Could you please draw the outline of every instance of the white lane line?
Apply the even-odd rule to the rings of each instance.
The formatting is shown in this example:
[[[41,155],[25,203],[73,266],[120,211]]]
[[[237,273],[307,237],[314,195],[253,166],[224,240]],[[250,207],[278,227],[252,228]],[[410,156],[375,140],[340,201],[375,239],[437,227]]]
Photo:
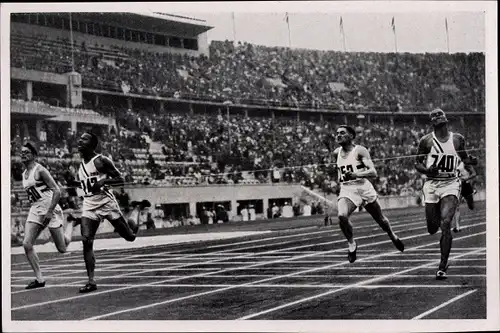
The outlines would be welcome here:
[[[474,289],[453,298],[439,305],[413,318],[412,319],[412,320],[416,320],[421,319],[438,310],[452,303],[469,295],[477,291],[478,290]]]
[[[311,246],[332,245],[338,243],[347,242],[343,238],[342,239],[320,243],[312,244],[308,244],[286,248],[266,251],[259,253],[262,254],[281,253],[286,250],[306,248]],[[314,256],[318,255],[318,251],[313,251],[311,255],[302,255],[297,257],[287,258],[282,260],[274,261],[269,261],[269,263],[282,262],[290,260],[297,259],[310,256]],[[247,258],[255,256],[255,253],[251,253],[243,252],[241,256],[232,257],[231,260],[236,259]],[[386,236],[386,233],[373,234],[375,235],[359,237],[356,239],[360,239],[371,238],[381,236]],[[273,243],[269,245],[266,245],[254,247],[249,247],[249,249],[253,249],[261,247],[265,247],[278,245],[281,243],[289,243],[287,242],[282,242],[278,243]],[[226,257],[218,260],[211,260],[204,263],[205,264],[210,264],[210,263],[226,261]],[[122,274],[116,277],[123,277],[138,274],[142,272],[130,272],[132,273]],[[161,269],[154,269],[144,270],[142,273],[148,272],[165,270],[160,268]],[[194,264],[181,265],[184,267],[200,265],[198,263]],[[329,253],[333,251],[325,251],[322,253]],[[418,229],[426,229],[424,228],[415,228]],[[241,248],[237,249],[241,251]],[[233,254],[232,250],[230,254]],[[337,250],[332,252],[338,252]],[[225,250],[220,252],[225,252]]]
[[[12,311],[34,307],[77,299],[99,295],[112,292],[130,289],[134,287],[125,287],[104,291],[91,293],[63,298],[55,300],[30,304],[10,309]],[[260,264],[240,267],[235,269],[234,268],[216,271],[217,273],[245,269],[286,261],[287,259],[281,259]],[[337,249],[328,251],[315,253],[292,257],[292,259],[296,259],[315,256],[321,254],[345,251],[345,249]],[[361,245],[360,248],[367,247],[371,245],[386,244],[392,242],[389,240],[369,244]],[[374,235],[358,237],[357,240],[387,235],[384,233]],[[428,232],[408,237],[401,239],[408,239],[428,236]],[[151,283],[152,284],[159,284],[167,282],[172,282],[172,278]],[[185,277],[184,279],[201,276],[212,275],[209,273],[201,274]],[[267,254],[281,251],[279,250],[274,250],[272,251],[264,252],[260,254]],[[473,226],[478,226],[485,225],[485,222],[473,224]],[[327,244],[332,244],[338,242],[345,242],[345,240],[339,240],[341,241],[327,242]],[[310,244],[298,247],[297,248],[309,247]],[[411,231],[418,229],[426,229],[425,225],[424,227],[416,228]],[[334,267],[339,265],[331,265],[327,267]],[[434,245],[432,243],[425,245],[428,246]],[[291,249],[289,248],[285,248],[284,251]],[[380,255],[376,255],[375,257],[380,257]],[[156,269],[150,271],[158,271]]]
[[[150,272],[168,270],[190,270],[184,268],[198,265],[201,263],[191,263],[189,264],[182,264],[168,268],[158,268],[137,270],[123,274],[116,275],[117,278],[121,277],[132,276],[132,275]],[[214,263],[228,260],[226,252],[231,252],[232,249],[224,250],[215,252],[224,256],[225,253],[225,257],[203,262],[206,264]],[[305,247],[310,245],[303,245],[264,252],[262,254],[278,253],[284,250],[287,250]],[[64,273],[55,276],[60,277],[78,273],[85,272],[85,270],[65,270]],[[242,255],[228,258],[231,259],[253,257],[255,253],[245,253]],[[190,269],[196,271],[212,271],[218,268],[206,268],[204,269]],[[170,260],[170,258],[166,259],[146,260],[150,263]],[[180,255],[181,259],[189,258],[191,256],[196,256],[196,254],[187,254],[185,255]],[[27,293],[36,289],[32,289],[30,290],[25,290],[17,291],[13,293]],[[70,283],[75,285],[88,281],[86,280],[80,280]],[[115,268],[125,267],[123,264],[110,266],[108,267],[117,267]],[[290,242],[276,242],[271,245],[280,244],[285,244]],[[262,246],[251,246],[246,249],[254,249]],[[278,237],[268,238],[276,241],[276,239],[281,239]],[[339,240],[332,242],[335,243],[341,242],[343,240]],[[95,271],[103,271],[102,268]],[[27,271],[18,271],[22,273]],[[79,297],[83,297],[86,295],[82,295]]]
[[[123,290],[131,289],[134,287],[123,287],[116,289],[101,291],[80,295],[74,296],[48,301],[30,304],[18,307],[12,308],[11,311],[40,306],[76,299],[79,299]],[[297,259],[316,256],[316,255],[324,253],[330,253],[342,251],[346,249],[338,249],[322,252],[317,252],[284,259],[280,259],[247,266],[243,266],[238,268],[231,268],[223,270],[218,270],[215,272],[212,274],[251,268],[277,263],[292,259]],[[164,280],[150,283],[151,285],[158,284],[196,277],[211,275],[210,273],[205,273],[203,274],[198,274],[176,279],[169,278]],[[358,237],[358,239],[371,238],[387,235],[385,232],[380,234]],[[266,254],[280,252],[281,250],[285,251],[292,248],[283,248],[285,249],[274,250],[261,253]],[[414,236],[411,236],[407,238],[414,238],[427,236],[428,232]],[[153,269],[151,270],[146,270],[142,273],[149,271],[151,272],[165,270],[167,269]],[[385,244],[391,242],[390,240],[374,243],[372,244]],[[341,242],[345,242],[345,240],[344,239],[327,243],[331,244]],[[310,244],[294,247],[297,248],[301,248],[310,246]],[[253,255],[248,253],[240,257],[247,257]],[[125,275],[119,275],[115,277],[129,276],[132,274],[127,274]],[[359,248],[368,246],[371,244],[365,244]],[[73,282],[73,284],[78,283],[81,281]],[[174,268],[168,268],[168,270],[172,270]],[[485,224],[484,222],[476,225]],[[426,227],[422,227],[421,229],[426,229]]]
[[[275,307],[255,313],[238,318],[240,320],[245,320],[253,318],[292,306],[306,302],[326,296],[332,295],[339,292],[358,287],[372,283],[377,282],[400,275],[406,273],[420,269],[429,267],[430,265],[434,265],[439,261],[432,261],[425,264],[420,265],[416,267],[396,272],[382,276],[370,279],[355,283],[338,289],[330,290],[326,292],[304,298]],[[455,240],[473,237],[481,234],[485,234],[486,232],[476,234],[459,238]],[[454,260],[468,254],[465,254],[461,254],[450,258],[450,260]],[[475,250],[470,253],[480,251],[482,250]]]
[[[224,246],[231,246],[251,243],[256,242],[263,242],[271,240],[312,235],[321,233],[323,234],[335,231],[331,229],[327,229],[322,231],[302,233],[282,236],[277,236],[262,238],[255,240],[236,242],[237,243],[221,244],[212,246],[209,248],[216,248]],[[100,259],[100,263],[108,259],[112,260],[113,259],[105,256],[114,256],[118,253],[125,253],[140,250],[142,248],[131,248],[133,249],[117,250],[110,250],[112,253],[103,253],[101,257],[107,259]],[[165,256],[163,255],[179,256],[182,252],[176,254],[175,251],[165,252],[159,252],[161,253],[151,254],[136,254],[126,257],[121,257],[121,259],[132,258],[140,256]],[[81,254],[79,255],[74,255],[63,257],[53,258],[44,260],[40,260],[40,263],[52,262],[53,261],[68,259],[81,258]],[[398,220],[398,223],[394,223],[393,226],[401,225],[408,221],[414,221],[416,216],[421,215],[416,213],[408,216],[406,219]],[[356,226],[354,229],[364,229],[366,225],[373,223],[368,218],[368,220],[359,221],[361,225]],[[12,266],[27,265],[26,262],[12,264]],[[337,233],[330,236],[335,236],[340,235]],[[416,222],[411,224],[422,223],[420,222]],[[409,217],[413,215],[413,219]],[[226,251],[217,251],[222,252],[228,252]],[[181,250],[185,252],[187,250]],[[206,254],[210,256],[210,253]]]
[[[335,275],[327,274],[308,274],[298,278],[305,278],[309,279],[320,278],[344,278],[371,277],[384,276],[384,274],[339,274]],[[209,278],[224,279],[228,280],[242,278],[256,278],[271,277],[278,276],[275,274],[247,274],[231,275],[210,275]],[[399,275],[398,278],[426,278],[426,279],[435,277],[435,275],[417,274],[406,274],[402,275]],[[164,276],[152,275],[144,275],[142,276],[131,276],[124,278],[119,278],[124,280],[129,279],[157,279]],[[487,274],[453,274],[453,277],[460,278],[471,278],[478,277],[484,278]],[[23,276],[15,279],[15,282],[31,279],[34,277],[30,276]],[[65,277],[57,278],[57,277],[52,280],[63,280],[79,278],[80,277]],[[108,276],[101,276],[101,279],[108,279],[112,280],[116,278],[112,275]],[[185,277],[184,275],[168,275],[172,278],[180,278]],[[73,284],[67,284],[73,286]]]
[[[225,288],[235,286],[232,284],[163,284],[159,285],[139,284],[100,284],[100,287],[113,287],[132,286],[135,288],[208,288]],[[343,288],[347,287],[350,285],[342,284],[319,284],[315,285],[303,284],[257,284],[255,285],[242,285],[241,288],[252,288],[256,289],[260,288],[293,289],[320,289]],[[434,288],[438,289],[445,288],[470,288],[470,286],[466,286],[459,284],[449,285],[441,285],[437,284],[433,285],[421,284],[417,284],[413,285],[379,285],[359,286],[360,289],[373,289],[396,288],[404,289],[419,288]],[[59,284],[44,287],[45,289],[52,288],[63,288],[74,287],[72,284]],[[11,287],[26,287],[23,285],[14,285]]]
[[[276,236],[264,238],[260,238],[256,240],[242,241],[234,243],[229,242],[228,244],[219,244],[207,248],[214,248],[226,246],[231,246],[245,244],[255,242],[262,242],[275,239],[280,239],[294,237],[298,237],[306,235],[316,234],[330,232],[334,232],[334,230],[322,230],[322,231],[302,233],[282,236]],[[105,253],[101,253],[103,258],[109,256],[109,260],[118,253],[121,254],[141,250],[141,248],[130,248],[132,249],[114,250],[108,250],[112,252]],[[77,255],[73,255],[62,257],[40,260],[40,263],[50,262],[59,260],[81,258],[81,254]],[[177,256],[183,252],[177,253],[174,251],[170,251],[168,252],[163,252],[157,255],[169,255]],[[155,256],[158,254],[137,254],[126,257],[125,258],[131,258],[144,255],[151,256]],[[21,262],[19,263],[13,263],[12,266],[26,265],[26,262]],[[360,223],[364,225],[370,223],[369,219]],[[363,228],[363,226],[358,226],[354,229]],[[409,216],[420,215],[416,213]],[[283,232],[292,232],[294,231],[285,231]],[[281,231],[276,231],[277,234]],[[101,262],[106,261],[101,259]],[[172,244],[163,245],[168,246]],[[173,244],[174,245],[180,245],[178,244]],[[121,256],[122,259],[125,257]]]
[[[341,264],[336,264],[293,273],[284,275],[241,284],[205,292],[197,293],[181,297],[146,305],[105,314],[88,318],[83,320],[95,320],[116,315],[119,314],[136,311],[161,305],[169,304],[175,302],[207,295],[237,288],[243,286],[256,284],[284,278],[303,274],[308,272],[312,272],[346,264]],[[485,234],[487,232],[483,232],[472,235],[456,238],[456,240],[472,237]],[[417,248],[421,248],[434,245],[434,242],[414,247]],[[365,258],[364,260],[379,257],[385,255],[385,253]],[[399,274],[402,274],[414,270],[414,268],[406,271],[400,271]],[[375,278],[377,279],[365,280],[371,282],[375,282],[382,278]],[[419,237],[419,235],[415,236],[411,236],[405,239]],[[362,284],[358,283],[350,286],[357,286]],[[378,243],[373,243],[370,245],[375,245]],[[334,289],[338,291],[343,289]],[[475,250],[479,252],[483,250]],[[385,242],[391,242],[390,240]],[[432,262],[426,265],[432,264]],[[398,251],[393,251],[394,253]],[[464,255],[460,255],[459,257]]]

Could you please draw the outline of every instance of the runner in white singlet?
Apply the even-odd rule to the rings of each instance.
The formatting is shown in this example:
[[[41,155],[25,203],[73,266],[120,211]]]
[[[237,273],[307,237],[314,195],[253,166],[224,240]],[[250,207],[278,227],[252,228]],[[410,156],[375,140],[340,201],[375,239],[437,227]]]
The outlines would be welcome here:
[[[125,181],[110,159],[95,152],[98,144],[98,139],[93,133],[84,133],[78,141],[78,149],[82,158],[82,162],[79,169],[78,174],[81,189],[84,193],[84,197],[82,209],[81,228],[83,247],[83,252],[88,278],[88,283],[80,289],[80,293],[85,293],[97,290],[97,286],[94,278],[95,264],[95,260],[93,248],[93,242],[100,223],[103,219],[107,219],[113,226],[120,236],[126,240],[131,242],[135,240],[138,230],[138,222],[131,219],[127,221],[121,212],[117,201],[107,186],[121,186]]]
[[[428,177],[423,186],[424,201],[428,232],[433,235],[441,228],[442,234],[440,242],[441,260],[436,275],[436,279],[442,280],[447,278],[448,259],[451,251],[452,241],[451,225],[459,203],[461,188],[461,182],[458,176],[458,166],[461,161],[466,165],[471,165],[477,163],[477,159],[465,153],[465,140],[461,134],[449,132],[448,127],[448,120],[444,112],[440,109],[435,109],[430,114],[430,118],[434,131],[424,136],[419,143],[416,169]]]
[[[353,236],[353,228],[349,218],[356,209],[363,206],[367,211],[387,234],[398,250],[404,252],[404,244],[393,231],[387,217],[383,214],[377,199],[377,194],[371,183],[367,178],[376,177],[377,173],[368,151],[365,147],[358,145],[354,145],[352,141],[356,135],[355,131],[351,126],[342,125],[337,130],[337,142],[341,145],[333,152],[333,157],[336,164],[336,168],[340,185],[340,192],[338,196],[338,216],[340,227],[348,242],[348,260],[352,263],[356,260],[357,244]]]
[[[25,233],[23,244],[27,258],[35,274],[36,279],[28,284],[27,289],[31,289],[44,287],[46,283],[41,272],[38,257],[34,249],[35,242],[43,230],[48,227],[53,240],[56,247],[60,253],[65,253],[72,237],[73,224],[69,223],[64,230],[64,220],[62,208],[58,204],[61,193],[59,188],[51,175],[46,168],[36,162],[37,151],[33,144],[27,143],[22,147],[21,154],[21,159],[26,169],[22,175],[23,187],[27,193],[28,197],[32,204],[29,211],[25,226]]]

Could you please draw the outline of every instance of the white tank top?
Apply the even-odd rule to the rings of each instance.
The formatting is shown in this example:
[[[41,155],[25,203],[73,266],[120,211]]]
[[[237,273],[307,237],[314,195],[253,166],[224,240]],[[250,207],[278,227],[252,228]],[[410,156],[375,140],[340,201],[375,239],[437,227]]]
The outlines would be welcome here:
[[[39,202],[42,203],[50,203],[52,199],[53,192],[43,180],[35,180],[35,173],[38,168],[41,164],[35,163],[35,164],[31,171],[28,174],[28,170],[25,170],[22,175],[23,179],[23,187],[27,193],[29,200],[33,203]]]
[[[366,168],[356,157],[356,150],[359,145],[355,145],[353,149],[346,156],[342,156],[343,151],[344,153],[342,146],[340,149],[337,157],[338,179],[340,184],[346,185],[355,184],[363,184],[368,180],[364,178],[360,178],[352,180],[346,181],[344,177],[347,172],[353,172],[362,170]]]
[[[441,180],[446,179],[453,179],[458,177],[458,166],[461,160],[456,151],[454,146],[453,139],[453,134],[454,133],[450,132],[449,139],[444,143],[440,142],[436,137],[434,133],[432,133],[433,141],[433,145],[427,157],[426,166],[428,168],[435,164],[438,168],[438,174],[435,176],[428,176],[429,179]]]
[[[98,171],[94,163],[95,159],[102,155],[98,154],[91,159],[88,163],[84,164],[83,160],[79,168],[78,175],[82,190],[84,194],[84,206],[100,206],[106,203],[110,199],[115,200],[114,195],[106,188],[102,188],[100,192],[96,193],[92,193],[91,189],[94,184],[99,181],[107,178],[107,175]]]

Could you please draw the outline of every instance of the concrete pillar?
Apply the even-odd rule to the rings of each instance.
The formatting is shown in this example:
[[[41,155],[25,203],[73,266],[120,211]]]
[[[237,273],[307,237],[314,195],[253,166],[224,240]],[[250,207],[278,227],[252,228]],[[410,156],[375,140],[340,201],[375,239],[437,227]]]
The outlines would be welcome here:
[[[72,120],[71,123],[71,130],[76,133],[77,129],[77,122],[76,120]]]
[[[347,116],[345,113],[343,117],[343,122],[344,124],[348,124]]]
[[[99,96],[97,93],[95,96],[95,107],[98,107],[99,105]]]
[[[245,117],[248,117],[248,109],[245,109],[244,112]]]
[[[133,109],[133,103],[131,98],[129,98],[131,97],[127,98],[127,103],[128,109]]]
[[[41,120],[37,120],[35,125],[36,131],[36,139],[37,137],[40,141],[40,134],[42,125],[42,121]]]
[[[26,100],[31,101],[33,97],[33,82],[31,81],[27,81],[26,84]]]
[[[231,200],[231,211],[230,213],[233,218],[234,221],[234,217],[238,216],[237,215],[237,210],[238,204],[236,199],[232,199],[234,200]]]
[[[269,207],[269,197],[264,197],[263,200],[263,213],[266,218],[267,218],[267,211]]]
[[[394,126],[394,116],[390,116],[390,120],[391,126]]]
[[[31,139],[29,131],[28,125],[26,121],[23,121],[22,128],[23,126],[23,141],[24,139],[24,138],[28,138],[28,140],[32,140]],[[23,144],[25,143],[24,141]]]
[[[321,112],[320,114],[320,122],[323,122],[324,120],[323,114]]]
[[[300,112],[297,112],[296,117],[297,122],[301,121],[300,120]]]
[[[165,104],[163,100],[161,100],[160,103],[159,108],[160,112],[161,112],[163,113],[165,109]]]

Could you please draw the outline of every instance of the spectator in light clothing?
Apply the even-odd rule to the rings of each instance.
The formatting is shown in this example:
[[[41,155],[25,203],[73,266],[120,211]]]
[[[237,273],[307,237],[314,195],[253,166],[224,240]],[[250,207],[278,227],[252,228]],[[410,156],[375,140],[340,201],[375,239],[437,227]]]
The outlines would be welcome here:
[[[255,209],[253,205],[250,205],[249,208],[249,213],[250,219],[251,221],[255,221],[256,219],[256,213]]]
[[[249,212],[245,205],[241,211],[242,219],[242,221],[248,221],[249,219]]]
[[[294,216],[293,209],[291,205],[287,202],[285,202],[285,204],[282,209],[282,217],[289,218],[295,217]]]
[[[311,215],[312,211],[312,208],[309,203],[306,203],[303,207],[303,216],[311,216],[312,214]]]

